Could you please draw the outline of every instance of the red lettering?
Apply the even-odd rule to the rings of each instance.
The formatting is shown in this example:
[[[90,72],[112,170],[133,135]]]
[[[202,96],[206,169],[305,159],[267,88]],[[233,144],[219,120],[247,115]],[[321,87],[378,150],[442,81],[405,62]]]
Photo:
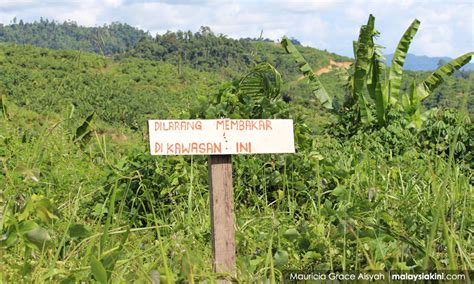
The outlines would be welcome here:
[[[225,130],[229,130],[230,128],[229,129],[230,125],[230,122],[227,118],[225,121]]]
[[[202,125],[201,121],[197,121],[195,125],[197,131],[198,130],[202,130]]]
[[[155,146],[155,153],[157,153],[161,152],[162,147],[161,143],[157,143],[156,141]]]
[[[266,120],[266,130],[272,130],[271,121],[270,120]]]
[[[199,143],[199,153],[206,153],[206,145],[203,143]]]
[[[224,128],[224,121],[222,120],[218,120],[216,124],[216,130],[219,130],[219,126],[222,126],[220,127]]]
[[[173,148],[173,144],[171,144],[167,143],[167,153],[174,153]]]
[[[221,145],[222,147],[221,143],[214,143],[214,146],[213,153],[221,153]]]
[[[244,152],[248,153],[251,153],[251,142],[241,143],[243,142],[236,142],[236,152],[239,153]]]
[[[192,152],[195,153],[199,152],[198,151],[198,144],[194,142],[193,141],[191,148],[192,148]]]
[[[245,121],[245,126],[244,130],[250,130],[251,129],[251,125],[252,121],[248,120]]]
[[[189,153],[190,152],[190,148],[191,144],[188,144],[187,148],[183,143],[182,145],[182,153],[185,154]]]
[[[254,120],[253,119],[252,124],[251,130],[258,129],[257,126],[257,122],[258,121]]]
[[[230,124],[231,129],[238,129],[239,125],[239,120],[232,120],[231,119]]]

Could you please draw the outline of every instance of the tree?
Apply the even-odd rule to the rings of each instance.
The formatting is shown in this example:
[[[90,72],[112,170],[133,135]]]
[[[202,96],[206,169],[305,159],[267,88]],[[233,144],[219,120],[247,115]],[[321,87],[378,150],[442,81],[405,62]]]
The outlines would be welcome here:
[[[358,40],[353,43],[355,61],[353,65],[353,74],[350,74],[348,84],[352,98],[350,107],[356,114],[356,122],[367,124],[373,122],[372,108],[375,108],[377,123],[381,126],[385,126],[389,117],[389,111],[393,109],[402,111],[410,126],[419,128],[422,122],[421,107],[421,102],[432,94],[433,90],[439,86],[447,76],[451,75],[471,60],[473,52],[467,53],[449,62],[444,64],[418,85],[413,80],[407,93],[400,94],[403,71],[403,67],[410,44],[418,29],[420,21],[415,19],[405,32],[399,42],[393,57],[391,66],[389,70],[382,60],[381,50],[383,47],[375,43],[375,38],[380,34],[375,28],[375,17],[370,15],[367,24],[361,27]],[[312,86],[312,91],[326,108],[331,109],[331,100],[323,86],[304,59],[289,40],[285,37],[282,41],[282,45],[288,53],[292,54],[299,66],[300,71],[311,80],[308,80]]]

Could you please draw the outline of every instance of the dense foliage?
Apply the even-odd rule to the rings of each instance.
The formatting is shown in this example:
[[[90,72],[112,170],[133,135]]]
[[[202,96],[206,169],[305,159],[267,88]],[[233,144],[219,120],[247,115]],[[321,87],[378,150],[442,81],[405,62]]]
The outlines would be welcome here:
[[[28,23],[15,19],[10,25],[0,25],[0,42],[33,45],[46,48],[81,50],[114,56],[118,58],[130,57],[164,61],[177,66],[178,74],[186,67],[218,74],[228,79],[235,79],[241,76],[256,63],[269,62],[281,72],[283,80],[287,83],[282,86],[282,93],[287,100],[293,100],[304,108],[317,107],[309,86],[299,81],[301,78],[290,57],[284,56],[285,52],[278,44],[266,39],[249,38],[237,40],[215,33],[208,27],[203,27],[197,32],[186,31],[168,32],[154,37],[143,31],[122,23],[114,23],[100,27],[82,27],[73,22],[60,23],[42,19],[38,22]],[[320,78],[328,93],[336,97],[336,102],[342,105],[346,72],[334,64],[353,61],[352,59],[328,52],[301,46],[298,40],[291,38],[297,48],[308,62],[316,73],[321,72]],[[448,78],[448,82],[434,91],[433,95],[423,101],[424,105],[431,108],[436,105],[446,107],[467,109],[471,116],[474,116],[473,76],[474,72],[460,71],[454,77]],[[416,79],[418,83],[427,76],[427,72],[404,72],[401,89],[408,91],[410,79]]]
[[[163,35],[158,35],[154,38],[141,40],[128,54],[135,57],[171,62],[177,65],[187,65],[202,70],[211,71],[222,68],[229,67],[241,72],[252,64],[252,58],[250,52],[252,51],[250,42],[245,40],[239,40],[229,39],[223,35],[216,35],[207,27],[202,27],[197,33],[179,31],[177,32],[169,32]]]
[[[16,17],[12,24],[6,25],[0,24],[0,42],[7,42],[21,44],[28,44],[46,48],[59,49],[69,49],[80,50],[108,55],[124,52],[134,47],[140,39],[149,37],[148,33],[133,27],[129,25],[116,22],[100,27],[82,27],[73,22],[66,22],[60,23],[42,19],[38,22],[28,23],[24,23],[22,19],[17,23]]]
[[[30,47],[21,47],[10,45],[0,45],[0,85],[4,94],[19,106],[44,114],[74,112],[82,118],[95,111],[104,122],[136,128],[150,118],[179,118],[184,105],[188,108],[196,104],[195,97],[207,94],[216,88],[219,77],[210,73],[197,71],[187,67],[180,69],[170,64],[130,58],[117,62],[87,53],[68,51],[55,51]]]

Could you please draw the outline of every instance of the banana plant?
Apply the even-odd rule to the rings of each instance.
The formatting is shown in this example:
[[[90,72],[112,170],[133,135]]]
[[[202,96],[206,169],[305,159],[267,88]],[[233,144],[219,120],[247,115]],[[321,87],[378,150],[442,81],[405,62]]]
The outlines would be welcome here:
[[[370,14],[367,25],[362,25],[358,41],[354,42],[354,52],[355,58],[353,82],[352,84],[353,88],[352,94],[357,103],[356,111],[359,111],[360,120],[364,123],[372,122],[372,116],[368,107],[368,103],[364,95],[366,87],[370,97],[375,105],[377,123],[382,126],[386,125],[389,108],[397,104],[399,97],[401,81],[403,73],[403,67],[410,44],[420,25],[420,21],[415,19],[403,35],[398,44],[389,71],[387,69],[380,51],[383,47],[379,45],[375,44],[374,40],[379,34],[374,27],[375,18]]]
[[[383,47],[375,43],[375,38],[380,34],[375,28],[375,19],[374,15],[370,15],[367,24],[361,27],[358,40],[353,42],[354,57],[353,74],[349,76],[348,85],[351,89],[353,108],[356,113],[357,121],[367,124],[373,121],[370,104],[374,105],[377,123],[381,126],[387,125],[388,114],[391,109],[397,109],[403,111],[410,126],[420,128],[425,114],[421,114],[421,102],[426,98],[443,82],[445,77],[449,76],[466,64],[471,60],[473,52],[467,53],[451,61],[434,72],[422,82],[417,84],[413,81],[407,93],[401,94],[401,83],[405,61],[410,45],[420,25],[420,21],[416,19],[409,26],[399,41],[392,60],[390,69],[386,67],[381,51]],[[299,66],[305,76],[312,76],[316,78],[315,91],[319,93],[318,97],[322,103],[330,103],[330,98],[317,78],[305,60],[288,39],[284,37],[282,44],[286,51],[293,55]]]
[[[374,120],[371,112],[370,103],[375,104],[376,119],[379,126],[386,126],[389,110],[393,108],[404,112],[410,126],[420,128],[423,118],[421,111],[421,102],[426,98],[443,82],[444,78],[451,75],[471,60],[473,52],[467,53],[451,61],[434,72],[418,85],[413,82],[407,93],[400,94],[403,68],[410,45],[420,25],[420,21],[416,19],[409,26],[401,38],[396,49],[389,70],[385,65],[381,51],[383,47],[375,43],[375,38],[380,34],[375,28],[375,19],[374,15],[370,15],[367,24],[361,27],[358,40],[353,42],[354,57],[353,74],[349,76],[348,86],[350,87],[353,105],[353,109],[356,113],[357,121],[367,124]],[[288,38],[284,37],[281,43],[287,52],[293,56],[304,76],[309,79],[313,92],[325,108],[332,109],[332,101],[322,84],[309,65]]]
[[[355,71],[352,79],[353,97],[358,103],[358,109],[360,118],[362,122],[371,122],[371,116],[364,95],[364,81],[371,99],[375,103],[376,115],[377,121],[379,125],[386,125],[388,112],[391,107],[395,108],[400,107],[405,114],[410,126],[420,128],[425,114],[421,114],[421,102],[431,94],[435,88],[443,82],[445,77],[449,76],[466,64],[471,60],[473,53],[469,52],[449,62],[434,72],[426,79],[418,85],[412,82],[411,87],[406,94],[400,94],[400,89],[403,72],[403,68],[409,47],[420,25],[420,21],[415,19],[407,29],[400,40],[398,44],[393,57],[391,66],[387,73],[387,69],[382,61],[384,59],[379,52],[381,47],[374,43],[374,38],[379,34],[374,28],[374,17],[370,15],[367,25],[362,26],[358,41],[354,43],[355,61],[354,67]]]

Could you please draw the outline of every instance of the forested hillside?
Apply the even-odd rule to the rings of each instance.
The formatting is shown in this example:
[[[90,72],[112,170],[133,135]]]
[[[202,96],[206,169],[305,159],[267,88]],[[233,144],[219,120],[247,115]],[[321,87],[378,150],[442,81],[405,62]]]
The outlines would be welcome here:
[[[126,24],[114,23],[100,27],[83,27],[71,22],[60,23],[46,20],[30,23],[15,20],[13,24],[0,26],[0,42],[26,44],[54,49],[79,50],[112,56],[116,62],[128,57],[167,62],[175,66],[180,75],[186,66],[201,71],[206,71],[228,79],[235,79],[242,75],[257,63],[267,62],[275,66],[281,73],[286,84],[281,88],[286,100],[292,100],[305,107],[314,106],[308,85],[299,81],[300,77],[291,58],[284,55],[284,51],[278,44],[268,40],[248,39],[235,40],[213,32],[209,27],[203,27],[198,31],[176,31],[154,36]],[[315,71],[321,75],[327,90],[341,102],[344,95],[343,86],[348,75],[344,68],[334,64],[352,62],[352,59],[332,53],[298,45],[299,49]],[[435,90],[435,94],[423,103],[428,107],[435,106],[461,108],[469,111],[470,115],[474,117],[474,99],[473,72],[462,71],[449,78],[446,84]],[[421,79],[429,73],[426,72],[405,72],[405,77]]]
[[[65,22],[61,23],[42,19],[38,22],[29,23],[25,23],[21,19],[18,23],[15,17],[12,24],[6,25],[0,24],[0,42],[8,42],[20,44],[28,44],[40,47],[55,49],[66,49],[81,50],[106,55],[121,53],[133,48],[140,39],[149,37],[149,34],[143,31],[129,25],[115,22],[109,25],[105,25],[101,27],[83,27],[74,22]]]
[[[180,114],[198,103],[197,97],[214,92],[223,78],[207,72],[197,71],[188,67],[179,68],[168,63],[129,58],[117,62],[94,54],[72,51],[57,51],[27,46],[0,45],[0,85],[4,94],[19,106],[41,113],[62,113],[73,107],[79,115],[86,115],[95,111],[100,118],[110,124],[126,125],[132,128],[143,124],[147,118],[178,118]]]

